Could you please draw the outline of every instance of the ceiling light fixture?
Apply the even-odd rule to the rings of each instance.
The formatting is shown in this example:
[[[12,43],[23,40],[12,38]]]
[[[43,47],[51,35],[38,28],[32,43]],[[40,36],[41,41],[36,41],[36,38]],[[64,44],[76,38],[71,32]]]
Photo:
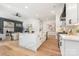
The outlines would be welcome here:
[[[28,8],[28,6],[25,6],[25,8]]]

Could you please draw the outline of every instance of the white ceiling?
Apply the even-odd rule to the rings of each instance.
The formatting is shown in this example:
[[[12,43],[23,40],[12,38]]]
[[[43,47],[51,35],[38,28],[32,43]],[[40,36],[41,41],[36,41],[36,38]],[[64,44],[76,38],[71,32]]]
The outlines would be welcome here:
[[[29,18],[34,18],[47,19],[54,19],[56,14],[61,8],[61,6],[62,8],[64,4],[60,3],[4,3],[0,4],[0,11],[4,11],[3,10],[9,13],[14,16],[14,15],[17,11],[22,17]],[[25,9],[25,7],[26,7],[26,8]]]

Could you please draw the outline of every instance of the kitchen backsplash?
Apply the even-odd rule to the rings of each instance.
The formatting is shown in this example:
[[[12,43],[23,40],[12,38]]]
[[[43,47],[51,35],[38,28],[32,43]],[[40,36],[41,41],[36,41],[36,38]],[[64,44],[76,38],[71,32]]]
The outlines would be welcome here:
[[[75,34],[79,33],[79,26],[78,25],[76,26],[72,26],[60,27],[59,31],[57,32],[63,32],[64,31],[68,33],[72,32],[70,33]]]

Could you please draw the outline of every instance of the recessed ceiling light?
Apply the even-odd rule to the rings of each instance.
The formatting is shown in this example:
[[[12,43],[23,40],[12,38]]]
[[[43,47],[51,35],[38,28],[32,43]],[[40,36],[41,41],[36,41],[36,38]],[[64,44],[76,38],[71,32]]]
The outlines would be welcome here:
[[[28,6],[25,6],[25,8],[28,8]]]
[[[52,14],[54,14],[54,11],[51,11]]]

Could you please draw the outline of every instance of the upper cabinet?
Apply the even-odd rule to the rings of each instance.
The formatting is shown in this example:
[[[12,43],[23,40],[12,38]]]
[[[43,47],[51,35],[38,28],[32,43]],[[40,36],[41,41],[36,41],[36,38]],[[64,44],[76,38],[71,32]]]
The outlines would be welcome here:
[[[14,28],[14,23],[9,21],[4,21],[4,28]]]
[[[79,23],[76,21],[78,21],[77,18],[77,3],[67,3],[66,6],[66,25],[71,25]]]

